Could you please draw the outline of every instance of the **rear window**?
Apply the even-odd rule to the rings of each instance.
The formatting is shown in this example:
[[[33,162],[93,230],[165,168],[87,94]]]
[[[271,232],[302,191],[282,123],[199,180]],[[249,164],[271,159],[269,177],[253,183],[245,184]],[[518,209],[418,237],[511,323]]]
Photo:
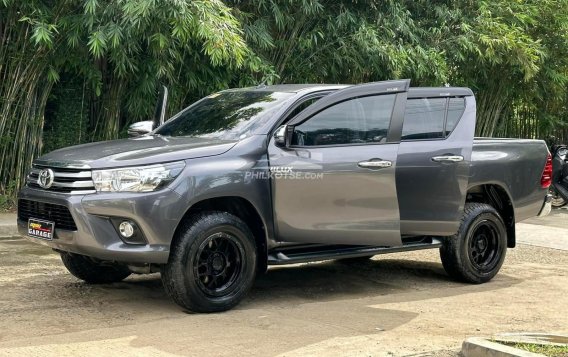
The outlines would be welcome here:
[[[419,140],[442,139],[448,136],[454,129],[462,115],[465,109],[465,98],[418,98],[416,99],[408,99],[406,107],[401,140]]]

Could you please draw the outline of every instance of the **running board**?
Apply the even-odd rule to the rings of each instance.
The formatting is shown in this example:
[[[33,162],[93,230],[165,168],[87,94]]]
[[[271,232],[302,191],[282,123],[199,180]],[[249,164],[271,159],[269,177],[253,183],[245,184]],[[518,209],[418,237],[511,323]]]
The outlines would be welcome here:
[[[425,243],[412,243],[401,246],[391,247],[347,246],[347,248],[343,248],[325,249],[325,247],[317,247],[312,250],[303,249],[295,253],[293,249],[286,249],[278,251],[274,251],[268,254],[268,265],[281,265],[319,261],[346,258],[352,258],[399,252],[427,249],[439,248],[442,244],[441,240],[432,237],[431,242]]]

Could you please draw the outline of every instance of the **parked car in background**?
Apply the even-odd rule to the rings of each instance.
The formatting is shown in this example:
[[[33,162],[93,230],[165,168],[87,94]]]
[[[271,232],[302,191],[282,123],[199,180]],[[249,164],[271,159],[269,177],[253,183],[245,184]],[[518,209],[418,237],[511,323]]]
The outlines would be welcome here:
[[[410,88],[408,79],[355,85],[281,85],[227,90],[205,97],[161,124],[165,110],[158,110],[160,121],[135,125],[131,131],[135,138],[87,144],[58,150],[37,159],[18,198],[18,224],[21,234],[34,242],[45,244],[60,252],[64,265],[75,276],[89,283],[117,282],[134,273],[160,272],[167,293],[183,308],[198,312],[222,311],[236,306],[250,289],[258,272],[263,273],[268,266],[332,259],[367,258],[377,254],[424,249],[439,249],[444,268],[454,279],[476,284],[492,280],[503,264],[507,248],[515,247],[515,222],[550,212],[551,157],[543,140],[474,138],[476,109],[474,93],[468,88]]]

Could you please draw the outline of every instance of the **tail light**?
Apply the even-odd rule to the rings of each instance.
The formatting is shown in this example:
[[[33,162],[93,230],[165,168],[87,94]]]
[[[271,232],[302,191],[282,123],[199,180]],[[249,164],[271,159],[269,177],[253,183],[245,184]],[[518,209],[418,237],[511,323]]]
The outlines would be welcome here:
[[[547,157],[546,163],[541,177],[541,187],[544,188],[549,188],[552,182],[552,170],[553,172],[552,163],[552,157],[550,153],[549,153]]]

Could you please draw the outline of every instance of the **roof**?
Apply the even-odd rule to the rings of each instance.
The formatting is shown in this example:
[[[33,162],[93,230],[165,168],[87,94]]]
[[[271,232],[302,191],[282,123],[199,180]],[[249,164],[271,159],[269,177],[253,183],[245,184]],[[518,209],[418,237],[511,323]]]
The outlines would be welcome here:
[[[281,92],[296,93],[307,90],[311,91],[324,90],[337,90],[345,88],[353,85],[341,84],[280,84],[278,85],[261,85],[254,87],[250,87],[235,89],[229,89],[232,91],[260,91]],[[407,95],[411,98],[436,97],[461,96],[472,96],[473,92],[469,88],[459,87],[410,87]]]
[[[261,85],[263,84],[253,87],[240,88],[236,89],[229,89],[232,91],[238,91],[242,90],[251,91],[261,91],[280,92],[297,93],[306,90],[335,90],[345,88],[351,85],[325,84],[289,84],[267,85]]]
[[[408,93],[408,97],[411,98],[439,97],[458,96],[473,96],[473,93],[471,89],[463,87],[410,87]]]

